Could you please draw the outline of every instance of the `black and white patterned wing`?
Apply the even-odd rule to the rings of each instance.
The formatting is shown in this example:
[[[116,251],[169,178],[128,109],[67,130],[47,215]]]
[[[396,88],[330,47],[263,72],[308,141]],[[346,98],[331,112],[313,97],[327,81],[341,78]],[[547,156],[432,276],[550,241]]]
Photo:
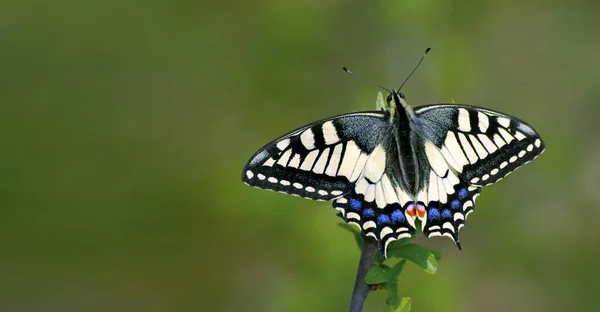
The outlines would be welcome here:
[[[343,196],[333,201],[333,207],[340,212],[346,222],[357,226],[365,235],[370,236],[379,241],[379,248],[381,253],[385,258],[388,244],[395,240],[411,237],[415,233],[414,223],[406,214],[407,210],[414,206],[413,199],[409,192],[402,188],[397,179],[402,176],[399,165],[397,148],[394,135],[390,133],[390,135],[381,140],[379,145],[370,153],[361,153],[360,158],[364,162],[364,166],[357,166],[353,174],[351,187],[345,192]]]
[[[370,155],[389,130],[389,126],[384,113],[376,111],[341,115],[316,122],[292,131],[269,143],[255,153],[246,165],[242,174],[242,180],[248,185],[264,189],[272,190],[299,196],[315,200],[330,200],[343,195],[353,184],[364,167],[366,160],[363,155]]]
[[[545,147],[541,138],[533,128],[526,123],[512,116],[486,109],[463,105],[444,104],[417,107],[415,111],[417,118],[417,132],[423,137],[424,153],[431,168],[426,179],[426,185],[417,196],[419,200],[423,200],[427,208],[427,221],[422,230],[429,237],[440,235],[449,236],[460,246],[458,231],[464,224],[467,215],[473,211],[475,198],[479,195],[481,187],[495,183],[524,164],[529,162],[541,154]]]
[[[411,236],[414,232],[414,227],[409,224],[404,214],[407,207],[412,201],[411,195],[399,186],[396,177],[401,177],[398,159],[397,146],[389,119],[389,114],[384,112],[365,112],[338,116],[311,124],[293,131],[277,139],[260,149],[250,160],[243,171],[242,180],[249,185],[317,200],[333,200],[333,206],[341,215],[346,222],[356,225],[366,234],[380,241],[380,248],[383,256],[388,243],[394,240]]]

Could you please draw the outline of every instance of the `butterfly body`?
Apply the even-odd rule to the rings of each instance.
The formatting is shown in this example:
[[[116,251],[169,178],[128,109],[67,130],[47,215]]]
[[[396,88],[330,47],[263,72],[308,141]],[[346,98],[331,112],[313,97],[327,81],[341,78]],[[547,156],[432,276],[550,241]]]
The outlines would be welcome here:
[[[379,241],[381,253],[385,257],[388,244],[394,240],[411,237],[419,224],[426,237],[448,236],[461,248],[458,234],[467,217],[473,210],[475,200],[482,187],[496,182],[517,168],[539,156],[544,151],[544,144],[533,128],[517,118],[495,111],[468,105],[442,104],[421,106],[414,109],[407,104],[402,93],[392,90],[381,110],[340,115],[322,120],[294,130],[269,143],[254,154],[243,170],[242,180],[249,185],[317,200],[330,200],[345,222],[358,226],[365,235],[373,237]]]

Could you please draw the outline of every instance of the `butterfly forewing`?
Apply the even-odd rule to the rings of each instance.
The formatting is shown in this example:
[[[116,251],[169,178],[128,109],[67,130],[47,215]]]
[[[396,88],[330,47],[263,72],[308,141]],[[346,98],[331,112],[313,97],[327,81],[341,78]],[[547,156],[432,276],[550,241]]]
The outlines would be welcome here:
[[[286,193],[317,200],[330,200],[344,194],[360,176],[369,156],[388,132],[389,128],[384,112],[367,112],[342,115],[320,121],[295,130],[273,141],[262,148],[250,159],[243,171],[242,180],[252,186]]]

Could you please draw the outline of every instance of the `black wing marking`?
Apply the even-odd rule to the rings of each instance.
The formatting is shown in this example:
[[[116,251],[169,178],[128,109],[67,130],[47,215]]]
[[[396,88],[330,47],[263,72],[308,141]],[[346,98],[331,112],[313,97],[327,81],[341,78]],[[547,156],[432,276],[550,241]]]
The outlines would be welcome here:
[[[493,184],[521,166],[539,156],[544,151],[544,143],[532,127],[517,118],[490,110],[469,106],[468,105],[434,105],[418,107],[415,111],[417,118],[416,130],[423,142],[422,158],[427,159],[427,164],[421,164],[421,170],[429,173],[425,179],[423,187],[417,195],[417,200],[426,203],[427,219],[423,226],[423,233],[429,237],[438,236],[449,236],[461,248],[458,233],[465,222],[468,214],[473,211],[475,199],[479,195],[482,186]]]
[[[329,200],[339,197],[345,193],[359,177],[370,155],[389,131],[390,126],[386,119],[390,117],[386,113],[377,111],[341,115],[319,121],[297,129],[269,143],[255,153],[244,168],[242,175],[242,181],[251,186],[290,194],[316,200]]]

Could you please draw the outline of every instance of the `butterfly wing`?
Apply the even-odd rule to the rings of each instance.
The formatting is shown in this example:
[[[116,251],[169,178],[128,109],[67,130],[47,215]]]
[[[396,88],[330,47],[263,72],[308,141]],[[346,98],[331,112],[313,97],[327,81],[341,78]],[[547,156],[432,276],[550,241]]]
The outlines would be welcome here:
[[[417,196],[427,207],[427,221],[423,226],[423,233],[429,237],[441,235],[451,237],[460,246],[458,231],[464,224],[467,215],[473,211],[475,198],[479,195],[481,187],[495,183],[524,164],[529,162],[541,154],[545,147],[541,138],[533,128],[526,123],[514,117],[496,111],[465,105],[444,104],[417,107],[415,111],[417,123],[414,130],[423,138],[423,154],[429,165],[426,172],[425,185]]]
[[[341,115],[316,122],[292,131],[269,143],[257,151],[251,158],[243,170],[242,179],[248,185],[264,189],[272,190],[299,196],[315,200],[331,200],[344,194],[358,178],[367,160],[367,155],[371,154],[380,140],[385,137],[389,127],[384,113],[374,111]]]
[[[395,177],[401,176],[398,160],[397,147],[388,114],[384,112],[365,112],[339,116],[319,121],[295,130],[271,142],[256,152],[244,169],[241,180],[252,186],[286,193],[316,200],[333,200],[333,207],[340,212],[346,222],[356,225],[366,234],[380,241],[380,247],[383,256],[388,243],[394,240],[411,236],[414,232],[414,227],[408,223],[404,213],[408,203],[412,202],[410,194],[402,189]]]

